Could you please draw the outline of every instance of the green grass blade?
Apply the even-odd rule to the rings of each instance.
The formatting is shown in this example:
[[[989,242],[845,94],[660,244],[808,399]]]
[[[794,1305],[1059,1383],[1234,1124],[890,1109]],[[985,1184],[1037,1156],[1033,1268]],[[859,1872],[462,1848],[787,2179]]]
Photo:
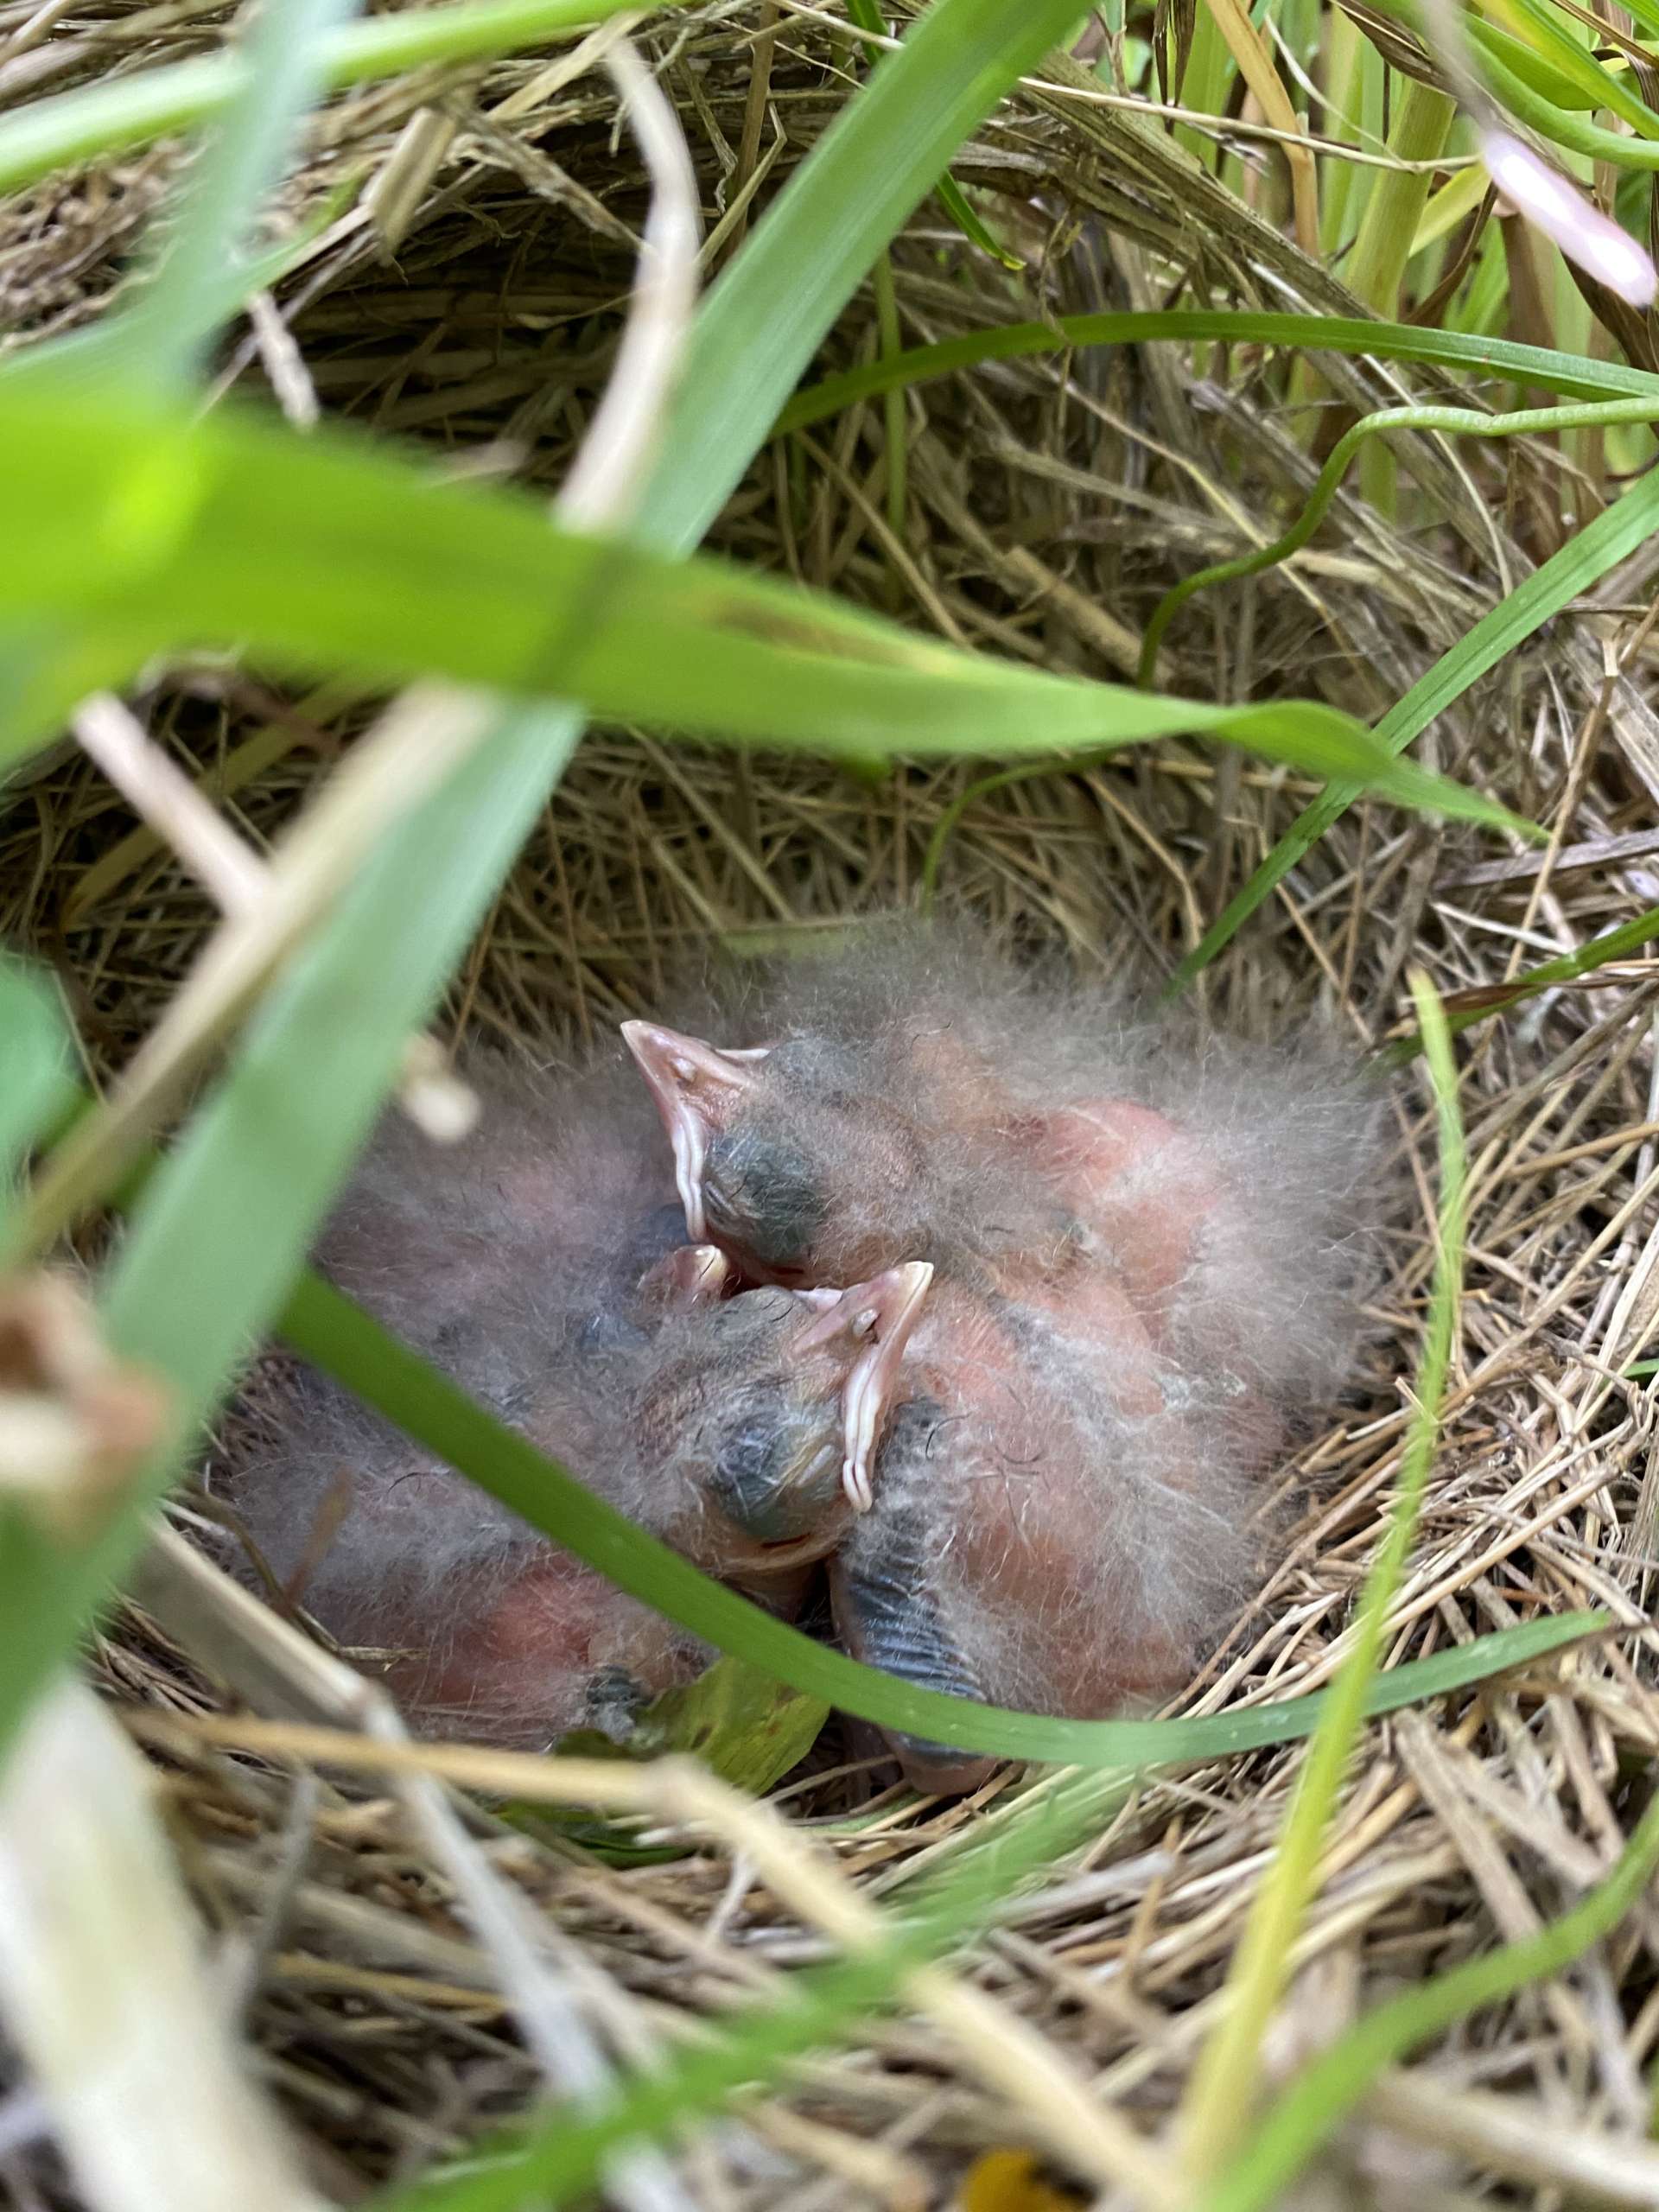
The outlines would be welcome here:
[[[1596,124],[1572,111],[1557,106],[1531,87],[1501,57],[1494,44],[1481,39],[1478,23],[1471,23],[1471,41],[1480,51],[1482,69],[1493,92],[1509,112],[1558,147],[1626,169],[1659,170],[1659,143],[1650,137],[1628,137]]]
[[[1556,107],[1572,109],[1604,105],[1603,99],[1587,90],[1578,73],[1561,71],[1519,36],[1483,22],[1474,34],[1473,43],[1480,52],[1501,60],[1530,88]]]
[[[862,759],[893,750],[1018,752],[1126,743],[1179,730],[1208,732],[1323,776],[1356,777],[1402,800],[1495,822],[1511,819],[1484,800],[1394,759],[1356,723],[1311,702],[1235,709],[1153,696],[944,646],[824,596],[710,561],[688,562],[550,525],[536,503],[508,493],[440,484],[359,437],[292,430],[222,410],[200,424],[118,410],[109,395],[67,402],[32,389],[0,396],[0,420],[13,455],[0,486],[0,588],[12,611],[114,626],[153,654],[219,638],[276,662],[391,682],[435,674],[461,683],[576,698],[604,716],[719,736],[798,741]]]
[[[1489,612],[1433,666],[1376,727],[1376,735],[1395,750],[1403,749],[1434,719],[1521,643],[1649,537],[1659,526],[1659,479],[1649,474],[1639,480]],[[1306,807],[1175,971],[1170,988],[1179,991],[1212,961],[1288,873],[1361,793],[1350,784],[1334,785]]]
[[[66,1031],[58,1002],[44,980],[18,962],[0,958],[0,1067],[5,1071],[0,1084],[0,1218],[9,1209],[12,1177],[26,1150],[61,1113],[69,1094]],[[3,1237],[0,1237],[0,1263],[4,1260]]]
[[[1269,1861],[1228,1977],[1221,2019],[1201,2053],[1188,2092],[1184,2157],[1193,2183],[1202,2187],[1226,2170],[1246,2129],[1258,2083],[1267,2031],[1289,1979],[1294,1946],[1316,1888],[1325,1837],[1361,1731],[1365,1700],[1381,1658],[1387,1618],[1414,1540],[1440,1427],[1440,1413],[1456,1336],[1463,1268],[1466,1165],[1454,1066],[1445,1018],[1427,983],[1414,977],[1413,987],[1425,1033],[1439,1118],[1441,1187],[1435,1275],[1428,1323],[1396,1499],[1386,1533],[1365,1579],[1352,1638],[1312,1740],[1276,1849]]]
[[[940,179],[937,189],[940,202],[969,241],[997,261],[1006,270],[1016,273],[1027,266],[1024,258],[1001,242],[982,219],[949,173]]]
[[[235,48],[244,65],[237,94],[189,168],[161,259],[130,307],[88,331],[44,349],[41,362],[28,348],[0,371],[10,385],[32,377],[62,400],[88,362],[103,360],[112,382],[131,401],[176,400],[192,386],[215,327],[238,296],[234,282],[259,204],[283,172],[301,118],[321,89],[317,56],[322,37],[355,9],[353,0],[265,0],[254,8],[252,29]],[[103,635],[101,622],[64,631],[50,621],[8,630],[0,662],[0,690],[13,710],[0,721],[0,758],[51,730],[85,692],[83,640]],[[116,663],[105,680],[118,683],[129,670]]]
[[[334,931],[302,957],[252,1028],[232,1077],[198,1114],[184,1145],[157,1168],[146,1187],[105,1294],[105,1323],[118,1348],[167,1375],[177,1396],[177,1433],[147,1466],[124,1512],[87,1547],[58,1545],[14,1511],[0,1510],[0,1747],[35,1692],[70,1651],[144,1541],[144,1515],[176,1475],[178,1455],[276,1315],[313,1232],[373,1120],[410,1030],[429,1013],[506,867],[576,733],[569,717],[561,724],[519,725],[520,750],[507,756],[519,779],[519,812],[505,811],[499,752],[486,746],[429,799],[370,866],[340,911]],[[404,925],[410,870],[427,921],[418,931]]]
[[[1265,571],[1284,561],[1310,541],[1327,512],[1356,454],[1368,450],[1375,441],[1401,431],[1493,438],[1649,422],[1659,416],[1659,394],[1655,397],[1604,401],[1553,408],[1524,409],[1499,415],[1435,405],[1410,405],[1381,410],[1359,421],[1339,439],[1327,458],[1297,520],[1271,544],[1189,575],[1163,596],[1147,625],[1141,652],[1140,679],[1149,683],[1167,626],[1182,605],[1199,590]]]
[[[450,2167],[371,2203],[372,2212],[511,2212],[522,2204],[542,2208],[586,2201],[614,2150],[639,2139],[660,2139],[699,2114],[721,2107],[734,2093],[775,2080],[801,2055],[833,2044],[856,2023],[889,2005],[906,1972],[948,1950],[970,1921],[952,1922],[942,1915],[896,1926],[888,1942],[836,1964],[793,1975],[784,1993],[723,2018],[718,2038],[705,2047],[671,2056],[658,2069],[617,2085],[593,2107],[579,2112],[563,2109],[527,2134],[483,2141],[459,2167]]]
[[[118,688],[143,662],[145,649],[142,639],[124,633],[113,621],[96,625],[32,616],[23,610],[0,609],[0,776],[15,760],[60,732],[73,705],[95,690]]]
[[[1535,34],[1536,43],[1529,47],[1476,16],[1470,17],[1470,34],[1483,46],[1495,36],[1506,54],[1511,45],[1540,60],[1572,86],[1580,105],[1590,110],[1605,109],[1630,124],[1637,133],[1649,138],[1659,138],[1659,117],[1632,89],[1629,76],[1602,67],[1539,0],[1506,0],[1512,19],[1526,22]]]
[[[1560,1918],[1527,1938],[1468,1962],[1407,1992],[1361,2019],[1300,2075],[1242,2152],[1234,2168],[1202,2202],[1201,2212],[1268,2212],[1284,2201],[1283,2191],[1385,2069],[1468,2015],[1564,1969],[1605,1937],[1639,1904],[1659,1865],[1659,1795],[1652,1798],[1610,1875]]]
[[[1454,1007],[1447,1016],[1449,1030],[1455,1035],[1557,985],[1573,981],[1659,939],[1659,907],[1649,907],[1624,924],[1589,941],[1573,952],[1558,956],[1478,995],[1479,1003]],[[1383,1065],[1407,1065],[1426,1048],[1422,1033],[1419,1031],[1389,1044],[1377,1057]]]
[[[1418,80],[1407,80],[1393,104],[1387,147],[1402,167],[1375,175],[1369,184],[1363,213],[1344,276],[1357,296],[1379,315],[1393,318],[1398,313],[1413,238],[1427,203],[1431,179],[1424,164],[1441,156],[1456,117],[1456,103],[1449,93]],[[1382,517],[1393,518],[1398,506],[1395,458],[1387,447],[1370,443],[1364,448],[1361,478],[1367,503]]]
[[[1006,251],[989,233],[947,171],[937,178],[933,188],[941,202],[969,241],[997,259],[1004,267],[1016,270],[1025,266],[1021,258]],[[849,18],[865,31],[884,36],[887,28],[878,0],[845,0]],[[867,42],[865,51],[872,67],[880,61],[881,48]]]
[[[782,410],[774,426],[779,434],[805,428],[900,385],[922,383],[993,361],[1024,358],[1095,345],[1215,340],[1278,346],[1481,371],[1573,397],[1618,398],[1659,394],[1659,376],[1629,365],[1494,337],[1365,320],[1245,310],[1106,311],[992,327],[882,358],[804,387]]]
[[[92,324],[32,343],[0,359],[0,390],[29,385],[61,394],[73,387],[92,391],[118,382],[127,359],[128,341],[124,315],[113,312]],[[323,198],[293,235],[274,246],[224,263],[215,289],[200,296],[197,312],[204,327],[217,327],[245,308],[256,293],[271,289],[302,261],[321,236],[354,204],[361,188],[361,177],[353,173]]]
[[[227,108],[246,88],[251,67],[245,54],[229,50],[132,75],[121,76],[30,104],[0,122],[0,192],[16,190],[62,167],[143,145],[192,128]],[[527,48],[589,27],[637,5],[637,0],[457,0],[455,4],[388,16],[340,29],[320,41],[315,67],[322,84],[334,91],[420,67],[478,60]]]
[[[1380,172],[1372,181],[1344,275],[1354,294],[1381,317],[1395,319],[1412,242],[1427,200],[1433,176],[1427,166],[1443,154],[1456,111],[1452,96],[1435,86],[1408,78],[1393,104],[1388,148],[1402,167]]]
[[[1096,1767],[1129,1766],[1217,1756],[1302,1736],[1315,1724],[1325,1696],[1178,1721],[1077,1721],[1001,1711],[901,1683],[817,1644],[705,1577],[602,1502],[571,1473],[485,1413],[453,1384],[334,1289],[311,1277],[294,1294],[279,1324],[286,1341],[418,1440],[628,1592],[685,1626],[799,1690],[887,1726],[1007,1757]],[[1462,1647],[1376,1679],[1367,1710],[1381,1710],[1473,1680],[1460,1665],[1473,1647]],[[1560,1621],[1546,1621],[1510,1633],[1537,1643],[1486,1640],[1477,1668],[1512,1663],[1568,1640]],[[1597,1617],[1579,1616],[1574,1633],[1583,1633]]]
[[[307,0],[299,7],[273,0],[259,12],[251,40],[182,71],[205,72],[223,92],[200,111],[226,118],[186,181],[184,207],[157,274],[127,311],[60,342],[21,351],[0,372],[8,383],[36,381],[62,398],[99,367],[130,392],[164,391],[188,383],[213,327],[239,302],[252,270],[235,251],[264,188],[278,175],[295,120],[320,88],[329,58],[363,48],[362,29],[372,34],[368,50],[392,58],[376,26],[331,30],[331,20],[348,12],[346,0]],[[0,647],[0,756],[20,752],[49,734],[87,691],[119,685],[135,667],[134,645],[102,620],[90,626],[9,624]],[[92,121],[153,102],[175,80],[171,71],[104,84],[29,108],[0,125],[0,168],[10,149],[28,164],[29,148],[51,144],[58,122]],[[459,32],[468,45],[481,27],[452,18],[439,29],[446,41]],[[487,7],[479,11],[497,33],[514,26]],[[260,259],[280,268],[282,256]]]
[[[256,0],[251,27],[236,43],[243,65],[241,86],[188,172],[166,250],[149,283],[116,321],[128,382],[136,388],[172,397],[194,382],[261,204],[284,173],[301,120],[322,92],[324,41],[356,11],[357,0]]]

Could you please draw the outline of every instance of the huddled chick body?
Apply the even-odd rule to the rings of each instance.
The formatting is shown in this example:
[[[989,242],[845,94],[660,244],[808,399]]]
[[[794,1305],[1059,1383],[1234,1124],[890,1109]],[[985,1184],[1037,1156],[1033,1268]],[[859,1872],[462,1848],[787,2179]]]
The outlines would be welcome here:
[[[627,1026],[643,1084],[618,1059],[564,1079],[475,1068],[486,1109],[475,1135],[441,1152],[391,1116],[319,1250],[325,1270],[495,1413],[695,1561],[787,1614],[827,1560],[838,1636],[853,1653],[927,1686],[1054,1713],[1100,1715],[1173,1693],[1249,1586],[1255,1485],[1300,1421],[1350,1382],[1376,1208],[1377,1097],[1326,1042],[1246,1047],[1058,971],[1015,966],[962,931],[893,928],[842,957],[797,962],[664,1026]],[[427,1721],[515,1741],[550,1740],[575,1721],[623,1726],[627,1706],[698,1670],[703,1648],[595,1577],[315,1376],[276,1390],[237,1489],[241,1512],[273,1568],[337,1637],[407,1651],[391,1679]],[[966,1787],[985,1763],[895,1738],[907,1771],[922,1786]],[[345,1469],[351,1497],[330,1541],[317,1541]],[[861,1421],[864,1495],[850,1471]]]
[[[840,1546],[832,1575],[840,1634],[853,1651],[925,1685],[1054,1713],[1097,1716],[1174,1692],[1249,1586],[1260,1535],[1252,1523],[1255,1484],[1297,1425],[1350,1381],[1376,1209],[1379,1099],[1328,1041],[1253,1048],[1060,973],[1016,968],[957,932],[892,931],[846,958],[793,970],[752,1007],[734,1054],[714,1040],[636,1024],[628,1039],[671,1135],[687,1217],[742,1269],[786,1282],[881,1266],[901,1249],[931,1261],[938,1275],[906,1361],[910,1380],[876,1465],[874,1509]],[[959,1787],[985,1764],[899,1740],[912,1779]]]
[[[702,1567],[785,1614],[798,1607],[811,1567],[834,1548],[853,1516],[843,1484],[849,1392],[861,1377],[879,1417],[927,1271],[903,1268],[828,1300],[770,1287],[733,1297],[730,1270],[712,1248],[687,1248],[650,1155],[608,1083],[560,1090],[493,1065],[476,1070],[485,1110],[474,1135],[437,1155],[390,1116],[316,1254],[326,1273],[500,1420],[575,1470],[601,1497]],[[273,1576],[341,1642],[390,1653],[387,1680],[419,1720],[501,1741],[544,1744],[574,1725],[621,1725],[630,1707],[693,1676],[714,1656],[707,1648],[613,1587],[315,1370],[269,1363],[245,1402],[233,1496],[238,1516]]]

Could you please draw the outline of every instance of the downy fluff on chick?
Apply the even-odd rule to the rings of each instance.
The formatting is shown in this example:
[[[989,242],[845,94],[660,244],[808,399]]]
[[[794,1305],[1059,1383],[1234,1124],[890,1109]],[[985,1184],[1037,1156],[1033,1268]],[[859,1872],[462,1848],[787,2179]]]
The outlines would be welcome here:
[[[830,1570],[838,1631],[851,1651],[923,1685],[1077,1717],[1102,1716],[1176,1692],[1249,1590],[1260,1538],[1251,1524],[1255,1483],[1301,1425],[1350,1382],[1376,1217],[1381,1099],[1333,1043],[1312,1033],[1271,1049],[1232,1040],[1149,1007],[1125,988],[1014,965],[961,930],[879,931],[844,957],[799,963],[757,995],[747,1027],[716,1041],[643,1023],[625,1033],[668,1131],[687,1221],[749,1275],[791,1281],[916,1251],[938,1270],[875,1471],[874,1509],[840,1544]],[[918,1786],[965,1788],[988,1763],[899,1738],[894,1746]]]
[[[892,928],[837,957],[787,963],[667,1025],[629,1024],[629,1052],[574,1079],[476,1069],[486,1111],[474,1136],[440,1152],[391,1117],[321,1243],[326,1271],[491,1409],[695,1561],[788,1615],[817,1562],[829,1562],[837,1633],[853,1652],[925,1685],[1059,1713],[1101,1715],[1173,1694],[1249,1591],[1258,1546],[1250,1520],[1261,1473],[1350,1380],[1376,1217],[1379,1102],[1337,1048],[1313,1034],[1272,1049],[1227,1040],[1114,988],[1007,961],[963,931]],[[578,1721],[623,1728],[631,1707],[704,1663],[702,1647],[622,1596],[314,1376],[276,1392],[259,1452],[244,1457],[238,1503],[276,1571],[336,1636],[404,1653],[391,1679],[428,1722],[516,1741],[547,1741]],[[922,1786],[963,1788],[986,1763],[898,1738],[907,1771]]]
[[[831,1587],[837,1631],[852,1654],[923,1686],[1058,1716],[1101,1718],[1174,1694],[1189,1677],[1211,1634],[1246,1595],[1255,1561],[1252,1488],[1281,1437],[1268,1408],[1229,1381],[1185,1374],[1164,1351],[1122,1289],[1096,1274],[1085,1298],[1075,1285],[1064,1304],[937,1287],[906,1357],[910,1378],[877,1459],[874,1509],[851,1529],[831,1563]],[[909,1777],[919,1789],[967,1789],[994,1764],[902,1735],[890,1738]]]
[[[677,1206],[664,1205],[649,1147],[631,1141],[626,1116],[604,1112],[610,1084],[531,1084],[501,1069],[479,1068],[484,1116],[461,1146],[434,1154],[390,1117],[323,1238],[317,1256],[327,1274],[503,1421],[571,1468],[609,1502],[702,1566],[786,1612],[852,1518],[930,1271],[902,1267],[842,1292],[730,1294],[732,1271],[713,1247],[683,1247]],[[619,1726],[631,1707],[698,1671],[713,1655],[575,1560],[318,1374],[271,1366],[250,1399],[234,1488],[239,1515],[271,1571],[337,1638],[392,1652],[391,1683],[423,1724],[514,1742],[547,1741],[575,1724]]]
[[[1269,1047],[1219,1036],[1188,1015],[1156,1011],[1122,984],[1086,982],[1052,966],[1020,967],[959,927],[877,928],[845,955],[789,963],[731,1017],[747,1027],[713,1041],[652,1024],[625,1024],[625,1033],[668,1131],[689,1234],[717,1243],[752,1280],[851,1281],[906,1257],[931,1261],[944,1274],[1016,1288],[1039,1277],[1060,1281],[1079,1256],[1116,1274],[1181,1359],[1219,1362],[1272,1396],[1328,1399],[1348,1380],[1376,1213],[1380,1096],[1332,1040],[1313,1032]]]

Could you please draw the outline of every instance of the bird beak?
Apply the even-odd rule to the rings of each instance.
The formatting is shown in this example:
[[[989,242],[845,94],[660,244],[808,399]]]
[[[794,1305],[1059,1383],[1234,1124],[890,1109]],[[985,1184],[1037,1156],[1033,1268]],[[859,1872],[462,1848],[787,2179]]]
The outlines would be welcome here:
[[[707,1232],[702,1198],[702,1171],[709,1141],[725,1125],[737,1100],[753,1085],[753,1065],[766,1057],[767,1047],[723,1051],[703,1041],[647,1021],[630,1020],[621,1024],[621,1034],[655,1099],[673,1147],[677,1191],[684,1211],[688,1236],[700,1243]]]
[[[796,1356],[844,1340],[855,1352],[842,1391],[844,1455],[842,1483],[855,1511],[868,1511],[874,1501],[870,1466],[906,1344],[917,1323],[934,1271],[930,1264],[918,1262],[899,1265],[842,1293],[790,1348]]]
[[[655,1263],[646,1273],[640,1284],[641,1294],[648,1301],[675,1309],[714,1303],[725,1297],[735,1281],[735,1271],[719,1248],[709,1244],[681,1246]]]

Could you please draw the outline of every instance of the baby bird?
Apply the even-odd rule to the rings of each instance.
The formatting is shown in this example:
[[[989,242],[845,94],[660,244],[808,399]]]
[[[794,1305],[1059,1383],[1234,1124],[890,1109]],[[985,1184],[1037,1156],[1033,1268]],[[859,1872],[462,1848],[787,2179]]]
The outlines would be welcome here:
[[[850,1280],[908,1256],[932,1261],[944,1274],[1019,1294],[1109,1270],[1171,1350],[1185,1360],[1220,1364],[1273,1395],[1326,1397],[1345,1377],[1376,1197],[1378,1099],[1332,1049],[1311,1038],[1269,1050],[1201,1033],[1189,1020],[1148,1015],[1117,988],[1089,987],[1051,970],[1022,971],[962,931],[892,930],[842,957],[798,962],[762,995],[753,1015],[770,1041],[734,1050],[645,1022],[625,1025],[626,1039],[669,1133],[689,1234],[716,1243],[751,1281]]]
[[[871,1499],[874,1459],[932,1274],[926,1263],[906,1263],[844,1291],[791,1292],[769,1285],[711,1306],[703,1301],[672,1314],[635,1343],[580,1362],[568,1375],[612,1441],[625,1440],[632,1489],[625,1509],[707,1571],[763,1597],[779,1579],[827,1557]],[[556,1451],[559,1442],[536,1419],[527,1425],[534,1440]]]
[[[866,1276],[896,1255],[934,1254],[951,1218],[946,1162],[932,1151],[931,1129],[882,1091],[870,1054],[852,1043],[808,1035],[764,1047],[722,1048],[657,1024],[636,1020],[622,1024],[622,1034],[659,1109],[672,1148],[677,1188],[689,1236],[715,1241],[749,1281],[809,1285]]]
[[[391,1651],[389,1684],[419,1725],[521,1745],[550,1742],[576,1725],[617,1730],[659,1690],[694,1678],[715,1655],[575,1560],[321,1376],[302,1372],[257,1393],[258,1435],[241,1453],[234,1491],[240,1517],[275,1577],[340,1642]],[[568,1462],[597,1493],[698,1564],[786,1615],[799,1606],[810,1568],[833,1548],[854,1518],[842,1469],[867,1465],[884,1422],[899,1359],[927,1287],[925,1269],[903,1269],[823,1302],[771,1288],[717,1303],[693,1291],[595,1344],[568,1338],[562,1354],[527,1338],[496,1337],[498,1387],[486,1402],[542,1449]],[[683,1271],[704,1282],[718,1266],[706,1260]]]
[[[731,1295],[732,1269],[715,1249],[678,1246],[679,1217],[609,1118],[582,1127],[583,1093],[487,1072],[480,1128],[458,1147],[435,1153],[390,1120],[320,1245],[327,1272],[504,1421],[572,1467],[602,1496],[694,1560],[786,1613],[798,1605],[810,1567],[831,1550],[864,1497],[901,1356],[929,1283],[926,1266],[902,1266],[848,1290]],[[422,1724],[514,1743],[550,1740],[574,1725],[621,1727],[632,1708],[709,1662],[704,1648],[620,1593],[317,1375],[269,1370],[250,1402],[257,1419],[234,1484],[242,1519],[272,1571],[337,1638],[394,1652],[388,1680]]]
[[[879,1455],[873,1510],[852,1528],[830,1566],[836,1632],[853,1656],[926,1688],[1049,1713],[1094,1719],[1172,1695],[1189,1677],[1208,1637],[1247,1588],[1256,1544],[1249,1526],[1250,1489],[1277,1443],[1274,1423],[1240,1391],[1182,1374],[1166,1357],[1122,1289],[1097,1275],[1084,1303],[987,1300],[944,1287],[936,1291],[908,1355],[909,1386]],[[976,1786],[995,1763],[909,1736],[889,1738],[910,1783],[925,1791],[957,1792]]]
[[[282,1378],[263,1374],[245,1407],[231,1483],[238,1516],[281,1589],[379,1678],[420,1732],[541,1751],[575,1727],[595,1728],[623,1741],[637,1713],[664,1690],[691,1682],[717,1656],[696,1638],[623,1592],[321,1376],[304,1370]]]

